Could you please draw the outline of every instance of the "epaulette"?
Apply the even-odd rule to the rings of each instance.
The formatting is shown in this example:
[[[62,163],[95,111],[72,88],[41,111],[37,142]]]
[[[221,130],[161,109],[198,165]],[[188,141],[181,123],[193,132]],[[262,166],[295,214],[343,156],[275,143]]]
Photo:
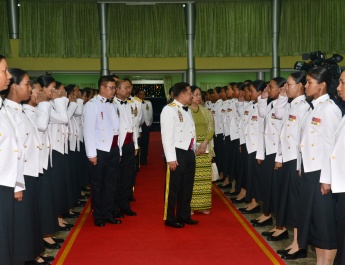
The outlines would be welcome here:
[[[172,107],[177,105],[175,104],[177,103],[169,103],[171,104],[167,104]]]
[[[135,101],[128,99],[127,100],[128,103],[133,103]]]
[[[92,99],[91,99],[87,102],[92,102]]]
[[[331,104],[335,103],[332,101],[334,100],[329,99],[327,101]]]
[[[142,100],[141,99],[137,97],[133,97],[133,99],[141,103],[142,103]]]

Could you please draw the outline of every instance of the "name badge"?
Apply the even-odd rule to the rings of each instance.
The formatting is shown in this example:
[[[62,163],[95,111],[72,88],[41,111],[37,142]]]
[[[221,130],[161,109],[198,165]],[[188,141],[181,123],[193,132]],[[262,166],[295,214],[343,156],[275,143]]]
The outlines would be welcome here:
[[[292,115],[289,115],[289,119],[288,120],[292,122],[295,122],[296,120],[296,116]]]
[[[257,116],[252,116],[251,120],[253,121],[257,121],[258,116],[257,118]]]
[[[277,119],[274,112],[273,114],[272,112],[271,118],[273,119]]]
[[[244,114],[245,115],[249,115],[249,111],[245,111]]]
[[[149,110],[149,106],[147,104],[146,106],[146,110]]]
[[[225,113],[225,110],[223,109],[220,111],[223,113]]]
[[[215,115],[215,111],[213,110],[212,109],[212,114]]]
[[[312,120],[311,124],[318,126],[320,126],[321,122],[321,120],[322,119],[318,118],[313,117]]]
[[[230,108],[229,107],[227,111],[229,112],[232,112],[232,109]]]

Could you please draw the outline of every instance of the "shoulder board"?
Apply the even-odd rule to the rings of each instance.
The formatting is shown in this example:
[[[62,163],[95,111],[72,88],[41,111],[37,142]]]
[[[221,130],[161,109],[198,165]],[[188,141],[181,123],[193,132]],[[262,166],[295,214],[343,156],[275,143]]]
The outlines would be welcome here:
[[[135,101],[127,99],[128,104],[129,103],[133,103]]]
[[[326,101],[331,104],[335,103],[332,101],[334,100],[329,99]]]
[[[170,107],[176,106],[176,103],[171,103],[167,106],[172,106]]]
[[[134,100],[140,102],[142,102],[142,100],[138,98],[134,97]]]

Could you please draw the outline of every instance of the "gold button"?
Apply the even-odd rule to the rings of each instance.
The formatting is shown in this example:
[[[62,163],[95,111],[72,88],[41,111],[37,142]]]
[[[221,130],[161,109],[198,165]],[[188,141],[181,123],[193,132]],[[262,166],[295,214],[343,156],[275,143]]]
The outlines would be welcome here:
[[[101,141],[104,142],[104,140]]]
[[[36,146],[36,148],[39,148],[39,146]]]
[[[332,156],[332,159],[335,159],[335,156]]]
[[[59,142],[59,140],[56,141]]]
[[[24,148],[27,148],[26,144],[25,146],[24,144]]]
[[[289,136],[286,137],[289,138]]]
[[[275,133],[272,134],[275,135]]]
[[[304,147],[304,145],[301,145],[301,147]]]
[[[2,136],[2,133],[0,133],[0,136]]]
[[[287,148],[290,149],[290,147]]]
[[[29,135],[29,133],[26,133],[26,135]]]
[[[26,162],[27,162],[27,160],[23,161]]]
[[[312,159],[313,160],[315,160],[314,156]]]
[[[14,152],[18,152],[18,150],[14,150]]]
[[[314,133],[313,129],[311,132],[312,133]]]
[[[314,145],[315,144],[310,145],[313,147]]]

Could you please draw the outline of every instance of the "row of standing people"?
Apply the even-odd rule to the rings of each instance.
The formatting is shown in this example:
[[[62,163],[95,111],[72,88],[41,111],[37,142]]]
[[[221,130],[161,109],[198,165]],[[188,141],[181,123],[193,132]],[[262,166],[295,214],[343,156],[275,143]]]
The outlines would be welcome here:
[[[30,81],[28,74],[20,69],[8,69],[5,58],[0,54],[0,63],[1,71],[0,80],[2,95],[0,106],[1,123],[0,132],[1,171],[2,179],[0,185],[2,202],[1,207],[0,233],[2,244],[0,255],[1,264],[19,264],[23,262],[30,264],[48,264],[54,258],[44,255],[44,248],[59,248],[64,239],[55,238],[54,234],[60,230],[70,230],[73,225],[68,224],[62,217],[77,217],[78,213],[70,211],[75,205],[82,206],[78,200],[82,186],[89,184],[87,169],[91,169],[91,181],[97,177],[97,166],[90,167],[86,154],[90,155],[90,145],[94,140],[87,137],[91,131],[85,129],[85,125],[90,124],[90,119],[85,117],[84,104],[93,96],[88,89],[82,94],[76,86],[64,86],[47,75],[39,77],[36,81]],[[112,203],[112,216],[135,215],[128,204],[121,205],[122,212],[117,213],[120,195]],[[129,120],[130,126],[123,126],[132,130],[132,136],[135,130],[133,110],[133,106],[143,106],[128,99],[129,113]],[[134,165],[127,168],[125,173],[132,172],[130,185],[127,189],[127,196],[131,196],[135,179],[135,170]],[[104,87],[110,84],[112,92],[115,84],[114,77],[107,77],[107,81],[100,83]],[[97,202],[92,204],[97,218]],[[124,190],[118,189],[113,194],[124,194]],[[119,117],[119,113],[115,111],[114,120]],[[138,138],[133,136],[133,158],[134,156],[134,140]],[[112,218],[112,223],[120,223],[120,221]],[[120,87],[128,81],[119,81]],[[101,96],[96,96],[91,100],[95,101]],[[105,118],[100,111],[101,119]]]
[[[254,227],[273,225],[272,213],[276,216],[276,225],[270,230],[262,233],[270,242],[289,238],[286,226],[294,228],[294,238],[291,244],[284,249],[278,250],[284,259],[296,259],[306,257],[308,244],[316,246],[317,264],[333,264],[337,250],[337,264],[344,263],[344,212],[340,205],[343,205],[344,183],[341,170],[343,166],[339,154],[344,145],[341,139],[344,134],[342,112],[338,106],[342,106],[341,102],[345,97],[344,89],[345,73],[341,74],[338,87],[338,95],[329,94],[334,81],[328,69],[317,67],[307,72],[293,72],[287,80],[278,76],[267,83],[259,81],[232,84],[224,88],[217,88],[209,93],[213,98],[213,104],[210,100],[206,105],[214,115],[215,125],[215,140],[216,163],[221,176],[221,188],[232,188],[226,195],[235,196],[231,199],[233,203],[248,202],[247,206],[239,209],[242,214],[261,213],[256,219],[250,220]]]

